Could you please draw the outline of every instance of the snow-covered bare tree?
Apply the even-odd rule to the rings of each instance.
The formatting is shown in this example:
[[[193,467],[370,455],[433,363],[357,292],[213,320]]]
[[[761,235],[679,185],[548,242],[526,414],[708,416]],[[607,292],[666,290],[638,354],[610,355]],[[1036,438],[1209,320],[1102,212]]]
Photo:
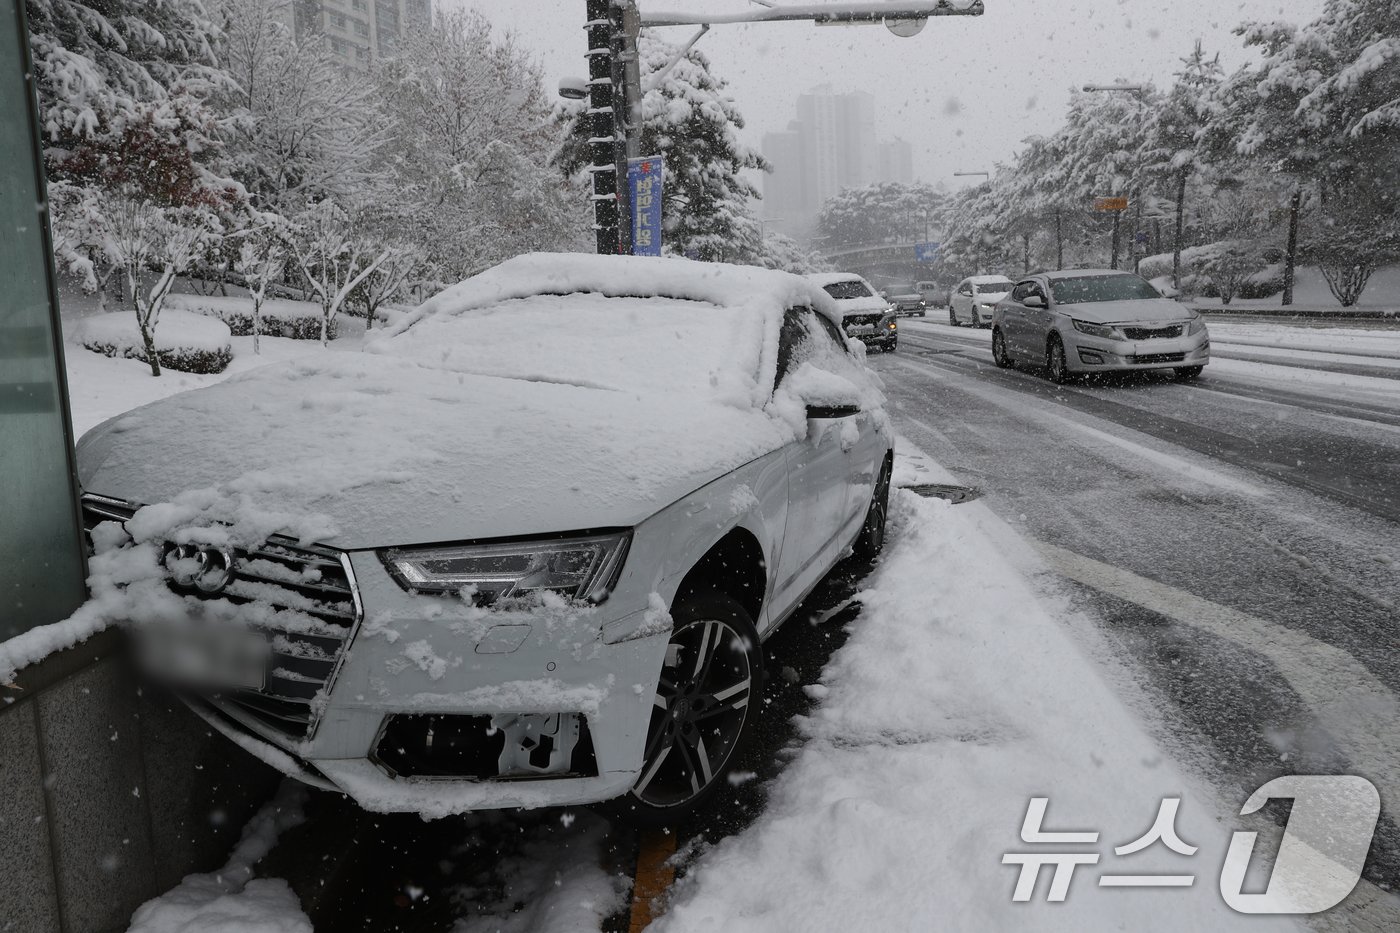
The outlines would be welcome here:
[[[417,244],[426,260],[419,274],[452,283],[511,256],[532,250],[573,250],[585,247],[590,235],[587,197],[550,163],[562,139],[538,66],[507,37],[494,37],[490,25],[480,15],[455,13],[441,16],[431,29],[402,37],[397,56],[384,62],[376,74],[382,122],[395,143],[383,150],[380,167],[392,181],[393,204],[380,199],[381,212],[398,209],[398,219],[386,218],[401,241]]]
[[[390,253],[377,239],[366,236],[356,225],[349,213],[329,198],[313,205],[292,219],[286,242],[309,291],[321,308],[320,340],[324,347],[328,344],[333,324],[347,297],[385,262]]]
[[[233,263],[233,271],[241,277],[253,302],[252,326],[253,352],[260,355],[260,338],[262,323],[261,313],[270,286],[281,279],[285,271],[286,255],[280,238],[271,226],[265,226],[245,233],[239,244],[237,257]]]
[[[132,192],[120,191],[102,196],[101,210],[110,224],[109,250],[123,273],[152,375],[162,375],[154,339],[165,301],[177,278],[188,270],[198,257],[221,237],[218,220],[211,212],[190,208],[172,208],[160,207]]]
[[[328,196],[340,199],[372,197],[383,191],[385,182],[377,166],[378,151],[390,137],[376,108],[371,80],[338,64],[325,37],[315,32],[297,40],[278,15],[290,5],[288,0],[222,0],[222,33],[217,46],[232,81],[219,102],[230,111],[229,149],[234,172],[252,194],[256,207],[291,215],[307,202]]]
[[[926,183],[921,182],[910,184],[884,182],[865,187],[844,190],[823,205],[818,221],[818,229],[830,248],[857,247],[884,244],[920,242],[926,239],[939,216],[946,198],[945,193]]]

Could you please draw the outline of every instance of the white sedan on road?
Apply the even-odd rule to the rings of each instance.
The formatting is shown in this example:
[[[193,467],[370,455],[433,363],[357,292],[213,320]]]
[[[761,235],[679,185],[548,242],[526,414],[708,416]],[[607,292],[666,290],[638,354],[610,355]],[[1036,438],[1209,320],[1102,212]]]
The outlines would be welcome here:
[[[878,384],[840,331],[836,301],[807,279],[767,270],[655,258],[536,255],[513,260],[437,295],[359,353],[328,353],[266,367],[123,414],[86,434],[78,448],[86,521],[99,554],[122,555],[124,571],[153,581],[129,622],[179,681],[198,684],[190,703],[217,729],[275,766],[311,784],[342,791],[370,810],[444,813],[607,801],[638,821],[670,821],[718,792],[761,704],[762,644],[845,554],[875,555],[883,542],[893,443]]]
[[[1209,362],[1210,342],[1205,322],[1197,312],[1162,297],[1150,283],[1133,273],[1108,270],[1076,270],[1031,276],[1020,281],[996,307],[993,322],[992,355],[999,368],[1022,362],[1044,367],[1053,381],[1061,384],[1076,375],[1097,372],[1173,369],[1179,378],[1194,379]]]
[[[951,290],[948,301],[949,323],[953,326],[959,326],[965,321],[970,327],[990,326],[995,305],[1009,293],[1014,283],[1001,275],[979,275],[966,278]]]

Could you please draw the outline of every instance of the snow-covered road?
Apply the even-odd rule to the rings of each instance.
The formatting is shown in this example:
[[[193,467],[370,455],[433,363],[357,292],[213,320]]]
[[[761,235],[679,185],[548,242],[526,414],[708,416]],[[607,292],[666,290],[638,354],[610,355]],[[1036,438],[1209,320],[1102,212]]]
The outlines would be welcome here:
[[[1035,372],[996,370],[990,360],[988,332],[910,321],[896,355],[879,359],[901,428],[964,481],[983,487],[988,505],[1033,543],[1078,607],[1128,665],[1126,678],[1152,698],[1160,742],[1220,789],[1247,789],[1285,773],[1363,773],[1379,786],[1385,810],[1366,876],[1378,884],[1394,884],[1400,855],[1394,808],[1400,804],[1400,729],[1395,726],[1400,675],[1394,627],[1400,603],[1400,382],[1392,374],[1400,333],[1212,325],[1214,360],[1197,385],[1182,385],[1166,377],[1133,377],[1057,388]],[[1274,362],[1234,359],[1237,351],[1278,353]]]

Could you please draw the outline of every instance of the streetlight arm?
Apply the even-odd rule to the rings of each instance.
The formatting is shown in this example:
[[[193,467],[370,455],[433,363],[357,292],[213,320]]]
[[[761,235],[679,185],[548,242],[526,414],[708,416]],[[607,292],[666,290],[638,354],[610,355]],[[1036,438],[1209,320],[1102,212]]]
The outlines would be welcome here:
[[[725,14],[673,11],[642,13],[642,26],[714,25],[785,21],[810,21],[820,23],[877,23],[889,20],[918,19],[937,16],[982,16],[985,11],[983,0],[924,0],[924,2],[894,2],[811,3],[767,6],[761,9]]]

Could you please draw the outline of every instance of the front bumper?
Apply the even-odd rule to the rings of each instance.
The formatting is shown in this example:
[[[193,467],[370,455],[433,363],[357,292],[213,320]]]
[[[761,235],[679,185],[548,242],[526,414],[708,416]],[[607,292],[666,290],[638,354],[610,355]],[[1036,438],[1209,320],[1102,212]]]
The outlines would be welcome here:
[[[1086,335],[1074,330],[1071,334],[1063,334],[1068,368],[1074,372],[1108,372],[1169,369],[1203,366],[1209,364],[1210,344],[1207,333],[1177,338],[1133,341],[1129,340],[1112,340]]]
[[[281,729],[248,713],[243,706],[216,695],[200,698],[227,728],[242,734],[241,746],[294,778],[343,791],[365,809],[377,812],[416,812],[432,818],[473,810],[588,804],[624,795],[637,781],[653,699],[667,641],[666,633],[642,636],[646,606],[628,606],[616,598],[598,607],[506,613],[483,610],[453,599],[410,595],[397,586],[373,552],[351,554],[365,609],[364,620],[346,648],[334,681],[318,699],[318,715],[307,735]],[[488,721],[495,725],[551,717],[581,721],[589,745],[585,769],[565,760],[547,773],[467,774],[401,773],[388,761],[387,728],[396,716],[415,722]],[[528,751],[511,747],[515,733],[502,728],[501,766]]]
[[[893,330],[884,329],[880,332],[874,333],[857,333],[847,335],[861,341],[869,347],[894,347],[898,340],[898,330]]]

